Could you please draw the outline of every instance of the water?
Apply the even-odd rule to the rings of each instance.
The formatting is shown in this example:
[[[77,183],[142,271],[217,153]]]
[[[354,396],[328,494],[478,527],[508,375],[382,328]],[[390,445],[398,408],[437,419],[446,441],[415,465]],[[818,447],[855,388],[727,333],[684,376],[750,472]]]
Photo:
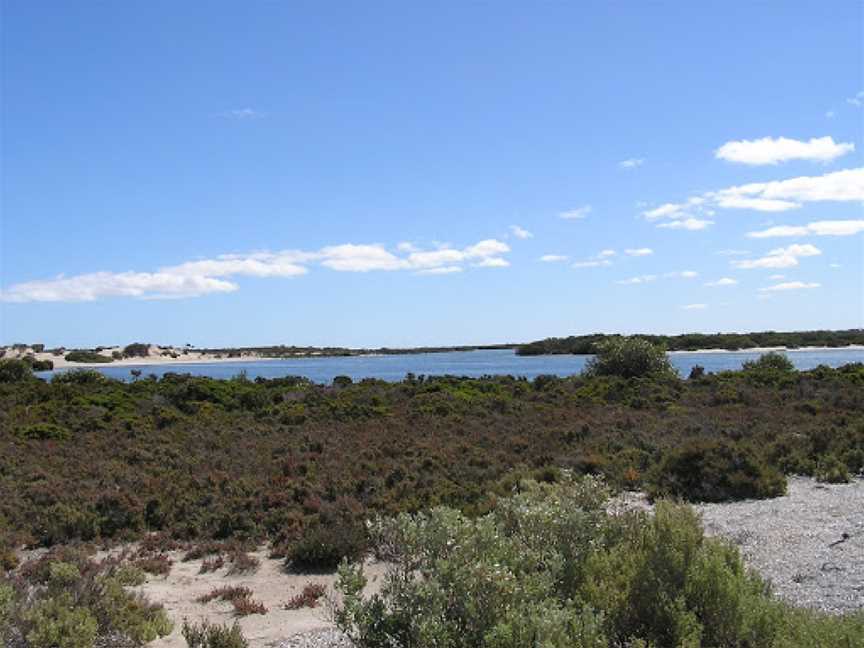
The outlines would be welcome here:
[[[346,375],[355,380],[369,377],[392,381],[402,380],[407,373],[434,375],[452,374],[462,376],[505,375],[522,376],[531,379],[542,374],[568,376],[581,372],[591,355],[518,356],[511,350],[480,350],[474,351],[374,356],[322,357],[193,364],[122,366],[100,366],[95,369],[110,377],[123,380],[131,379],[130,369],[140,370],[144,376],[151,374],[159,376],[171,372],[229,379],[243,371],[251,379],[258,377],[273,378],[291,375],[304,376],[318,383],[330,383],[335,376]],[[762,354],[758,352],[723,352],[719,353],[669,353],[672,363],[685,378],[693,366],[701,365],[709,372],[740,369],[744,361],[756,359]],[[835,349],[787,351],[787,356],[798,369],[807,370],[822,364],[834,367],[853,362],[864,362],[864,349]],[[49,377],[55,372],[39,372],[41,377]]]

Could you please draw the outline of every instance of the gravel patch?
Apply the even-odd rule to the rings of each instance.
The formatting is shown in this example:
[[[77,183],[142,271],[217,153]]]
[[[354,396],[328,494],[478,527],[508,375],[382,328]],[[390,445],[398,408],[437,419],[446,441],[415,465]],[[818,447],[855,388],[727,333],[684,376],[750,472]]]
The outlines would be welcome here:
[[[336,630],[326,630],[321,631],[299,634],[273,644],[270,644],[271,648],[352,648],[353,646],[349,639],[340,632]]]
[[[849,484],[830,485],[821,484],[810,478],[794,477],[789,479],[787,495],[777,498],[695,506],[702,515],[706,534],[727,537],[738,546],[746,562],[770,582],[776,595],[792,604],[833,613],[844,613],[864,608],[864,479],[858,479]]]

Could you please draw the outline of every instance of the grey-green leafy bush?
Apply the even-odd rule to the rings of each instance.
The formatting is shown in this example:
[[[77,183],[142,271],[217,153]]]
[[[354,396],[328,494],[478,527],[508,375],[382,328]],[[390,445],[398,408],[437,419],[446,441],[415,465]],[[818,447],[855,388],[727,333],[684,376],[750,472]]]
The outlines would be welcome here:
[[[83,553],[72,550],[62,550],[22,565],[7,583],[0,582],[0,636],[16,645],[23,641],[22,648],[92,648],[97,645],[141,646],[171,632],[172,625],[162,607],[149,603],[142,595],[126,590],[127,585],[140,582],[140,578],[116,561],[109,560],[99,563],[88,560]]]
[[[631,378],[651,376],[674,376],[676,373],[662,347],[653,344],[643,339],[635,337],[622,337],[609,339],[597,345],[596,355],[587,362],[584,372],[587,376],[616,376],[624,378]]]
[[[370,534],[378,555],[393,562],[377,595],[363,596],[366,580],[361,565],[341,564],[337,586],[340,596],[332,605],[336,623],[359,648],[519,648],[531,645],[546,648],[654,647],[761,648],[820,646],[818,636],[832,636],[836,646],[860,646],[864,615],[833,618],[814,613],[804,616],[773,599],[765,582],[745,567],[735,546],[704,536],[698,516],[688,505],[659,501],[653,515],[643,512],[609,513],[606,489],[597,479],[564,477],[556,484],[521,483],[519,493],[499,501],[491,512],[474,520],[444,506],[422,514],[377,520],[370,524]],[[795,643],[802,635],[814,638],[808,643]]]

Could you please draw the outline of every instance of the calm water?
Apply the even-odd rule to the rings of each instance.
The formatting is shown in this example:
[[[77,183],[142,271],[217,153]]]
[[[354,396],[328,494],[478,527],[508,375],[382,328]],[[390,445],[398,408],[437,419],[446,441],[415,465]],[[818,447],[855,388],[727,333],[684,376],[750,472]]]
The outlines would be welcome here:
[[[482,350],[478,351],[379,356],[325,357],[221,363],[170,365],[145,365],[134,367],[141,370],[143,375],[153,374],[160,376],[168,372],[183,373],[220,378],[230,378],[244,371],[250,379],[258,377],[271,378],[293,375],[304,376],[317,383],[330,383],[335,376],[346,375],[356,380],[369,377],[398,382],[408,373],[431,375],[447,374],[476,377],[487,375],[511,375],[532,378],[542,374],[565,376],[579,373],[591,356],[583,355],[517,356],[512,350]],[[670,353],[671,362],[685,378],[694,365],[700,365],[710,372],[739,369],[744,361],[759,358],[759,352],[736,352],[732,353]],[[824,351],[788,351],[787,355],[798,369],[811,369],[819,365],[838,366],[853,362],[864,362],[864,349],[840,349]],[[129,366],[97,367],[104,375],[123,380],[131,379]],[[40,376],[49,377],[54,372],[41,372]]]

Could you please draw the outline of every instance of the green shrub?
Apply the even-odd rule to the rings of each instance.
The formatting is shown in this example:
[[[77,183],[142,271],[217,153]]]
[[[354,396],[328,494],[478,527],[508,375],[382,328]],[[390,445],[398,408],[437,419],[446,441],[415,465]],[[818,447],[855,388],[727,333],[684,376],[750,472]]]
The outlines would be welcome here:
[[[92,648],[98,633],[98,621],[88,609],[76,606],[70,593],[63,592],[51,597],[40,601],[23,615],[29,629],[26,636],[30,648]]]
[[[20,429],[18,433],[21,438],[33,440],[67,440],[71,437],[68,430],[58,425],[51,423],[44,422],[26,426]]]
[[[109,363],[114,362],[112,358],[93,351],[73,351],[66,354],[65,360],[69,362],[86,363]]]
[[[558,484],[521,483],[522,493],[498,501],[491,513],[472,520],[451,509],[437,508],[425,514],[377,520],[370,528],[376,551],[392,562],[377,594],[363,597],[366,580],[361,566],[341,563],[336,587],[342,597],[333,610],[336,624],[358,648],[424,647],[481,648],[571,648],[600,647],[780,648],[860,645],[862,615],[838,619],[816,613],[801,615],[771,598],[767,584],[746,569],[735,546],[705,537],[697,514],[689,506],[659,501],[653,516],[639,511],[613,515],[606,513],[606,491],[597,480],[564,478]],[[848,641],[825,644],[822,636]],[[793,643],[795,637],[808,637],[807,642]]]
[[[188,648],[248,648],[248,643],[244,637],[239,625],[235,622],[230,628],[226,625],[212,625],[205,621],[200,624],[190,624],[184,619],[182,630],[183,637],[186,641]]]
[[[815,476],[819,482],[830,483],[846,483],[850,482],[850,476],[847,465],[839,460],[836,456],[829,454],[819,459],[816,470]]]
[[[795,371],[794,364],[790,361],[786,355],[778,352],[769,352],[761,355],[757,360],[745,361],[742,365],[742,369],[749,372],[760,371],[789,373]]]
[[[356,560],[362,555],[368,545],[365,530],[359,522],[341,519],[330,523],[320,523],[303,532],[302,537],[291,546],[287,554],[287,564],[290,568],[302,571],[328,571],[336,568],[343,559]]]
[[[132,343],[123,348],[122,356],[127,358],[138,357],[147,357],[149,354],[149,345],[144,343]]]
[[[4,640],[12,617],[16,601],[15,590],[11,585],[0,581],[0,640]]]
[[[699,440],[686,443],[669,451],[650,477],[648,490],[652,497],[669,496],[681,497],[689,501],[717,502],[733,499],[777,497],[785,492],[786,481],[784,476],[766,464],[745,446],[725,441],[709,441]]]
[[[2,359],[0,362],[0,383],[16,383],[26,381],[32,379],[32,369],[29,363],[23,360],[13,359]]]
[[[616,376],[624,378],[630,378],[650,376],[672,376],[676,373],[662,347],[657,346],[643,339],[634,337],[622,337],[609,339],[597,345],[596,355],[588,361],[583,374],[590,376]]]

